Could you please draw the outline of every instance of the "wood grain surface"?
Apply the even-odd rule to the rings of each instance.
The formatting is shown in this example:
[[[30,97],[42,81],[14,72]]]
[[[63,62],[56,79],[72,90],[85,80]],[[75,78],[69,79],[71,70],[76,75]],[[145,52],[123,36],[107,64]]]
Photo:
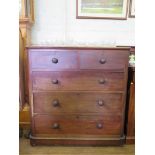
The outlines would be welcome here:
[[[74,48],[73,49],[69,48],[39,48],[28,48],[29,80],[29,92],[31,107],[31,117],[32,121],[31,128],[31,137],[30,141],[32,145],[84,145],[82,146],[91,145],[95,146],[108,145],[120,145],[124,144],[124,115],[127,80],[128,59],[129,49],[125,48],[86,49]]]
[[[121,93],[112,93],[96,92],[92,91],[94,92],[40,92],[34,93],[33,97],[34,103],[34,113],[40,113],[59,114],[67,114],[82,113],[80,114],[92,113],[100,115],[111,114],[115,115],[116,114],[121,114],[123,109],[122,107],[123,103],[123,101],[122,103],[123,97]]]
[[[135,155],[135,146],[133,145],[126,145],[119,147],[95,147],[87,146],[83,147],[77,146],[76,147],[72,146],[67,146],[69,147],[63,146],[40,146],[42,147],[38,146],[32,147],[29,142],[29,140],[25,139],[20,139],[19,142],[19,154],[22,155]]]

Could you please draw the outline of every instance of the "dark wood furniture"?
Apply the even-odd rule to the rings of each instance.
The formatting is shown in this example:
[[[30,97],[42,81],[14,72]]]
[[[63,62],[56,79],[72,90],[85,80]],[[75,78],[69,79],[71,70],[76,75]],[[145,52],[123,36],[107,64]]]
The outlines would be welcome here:
[[[126,117],[126,143],[129,144],[134,144],[135,142],[135,67],[129,65],[128,78],[128,92],[127,99],[126,114],[127,114]],[[131,47],[130,54],[135,54],[135,48],[133,47]]]
[[[128,60],[130,48],[100,48],[56,47],[27,47],[28,61],[28,81],[31,116],[31,135],[30,139],[31,145],[94,145],[122,145],[125,139],[124,132],[125,107],[126,99],[126,94],[128,71]]]

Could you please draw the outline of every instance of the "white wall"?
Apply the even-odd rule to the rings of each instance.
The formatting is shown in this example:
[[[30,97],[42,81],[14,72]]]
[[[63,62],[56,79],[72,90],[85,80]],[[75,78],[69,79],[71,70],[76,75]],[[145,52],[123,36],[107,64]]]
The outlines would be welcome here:
[[[76,19],[76,0],[34,0],[35,6],[35,23],[33,27],[32,28],[32,44],[46,44],[57,43],[55,44],[64,43],[78,43],[105,44],[128,45],[134,45],[135,43],[134,32],[134,25],[135,21],[134,18],[129,18],[126,20],[115,20],[93,19]]]

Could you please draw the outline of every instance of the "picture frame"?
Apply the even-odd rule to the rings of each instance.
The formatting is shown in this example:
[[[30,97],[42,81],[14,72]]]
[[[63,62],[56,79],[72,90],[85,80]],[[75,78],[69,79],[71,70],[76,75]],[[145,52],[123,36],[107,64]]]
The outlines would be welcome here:
[[[129,12],[129,17],[134,18],[135,18],[135,0],[130,0],[130,5],[129,9],[130,7]]]
[[[118,19],[123,20],[127,19],[128,7],[128,0],[76,0],[76,18],[79,19]]]

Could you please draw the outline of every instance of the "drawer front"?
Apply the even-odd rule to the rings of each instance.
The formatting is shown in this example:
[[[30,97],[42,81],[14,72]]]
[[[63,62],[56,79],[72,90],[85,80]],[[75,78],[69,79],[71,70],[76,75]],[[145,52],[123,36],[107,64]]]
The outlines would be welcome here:
[[[113,91],[120,91],[124,90],[124,73],[118,72],[119,73],[113,72],[101,72],[91,71],[87,71],[83,72],[81,71],[79,72],[37,72],[33,72],[33,90],[43,91],[47,91],[52,90],[52,91],[59,90],[59,91],[64,90],[89,90],[94,91],[92,90]]]
[[[73,69],[77,69],[77,52],[73,51],[60,51],[54,50],[56,51],[32,51],[30,54],[31,65],[32,69],[43,70],[49,70],[53,71],[60,70]]]
[[[79,52],[80,62],[80,69],[120,69],[124,70],[125,66],[127,66],[128,60],[128,51],[110,50],[98,50],[86,51],[82,50],[84,51]]]
[[[63,115],[59,116],[51,115],[53,116],[47,115],[37,115],[33,117],[35,118],[34,119],[35,133],[38,134],[46,134],[57,135],[59,136],[65,134],[73,134],[92,135],[120,135],[121,129],[121,117],[117,115],[118,116],[109,116],[111,115],[105,116],[88,116],[68,115]]]
[[[65,113],[63,114],[79,113],[83,114],[87,113],[94,113],[104,115],[110,114],[113,115],[117,114],[121,114],[123,109],[123,98],[122,94],[118,93],[117,94],[113,93],[109,94],[110,93],[105,93],[97,92],[99,93],[93,92],[57,92],[49,93],[51,92],[47,92],[45,93],[34,93],[33,97],[34,103],[33,102],[34,108],[34,112],[37,113],[45,113],[56,114],[60,114]]]

